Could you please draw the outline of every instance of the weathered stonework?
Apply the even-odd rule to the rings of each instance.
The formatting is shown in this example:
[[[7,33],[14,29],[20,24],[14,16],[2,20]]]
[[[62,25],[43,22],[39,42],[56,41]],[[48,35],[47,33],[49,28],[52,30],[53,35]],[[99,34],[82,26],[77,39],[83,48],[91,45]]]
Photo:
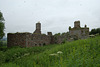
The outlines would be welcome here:
[[[56,44],[64,43],[66,41],[71,41],[75,39],[83,39],[88,37],[89,33],[89,28],[87,28],[86,24],[84,28],[81,28],[80,25],[80,21],[75,21],[74,24],[74,28],[69,27],[69,33],[65,33],[64,35],[60,35],[56,37],[52,35],[52,32],[47,32],[47,35],[43,34],[41,34],[41,23],[40,22],[36,23],[36,30],[32,33],[25,32],[23,33],[17,33],[19,32],[15,33],[8,33],[7,36],[7,45],[8,47],[17,46],[26,47],[41,46],[52,44],[58,43]]]
[[[69,33],[71,38],[78,39],[84,39],[88,37],[89,35],[89,28],[85,25],[86,26],[82,28],[81,26],[80,28],[80,21],[75,21],[74,23],[74,27],[73,28],[69,27]]]
[[[19,46],[26,47],[27,40],[27,36],[26,38],[27,34],[28,33],[13,33],[15,34],[11,33],[8,33],[7,38],[7,47],[15,46]]]

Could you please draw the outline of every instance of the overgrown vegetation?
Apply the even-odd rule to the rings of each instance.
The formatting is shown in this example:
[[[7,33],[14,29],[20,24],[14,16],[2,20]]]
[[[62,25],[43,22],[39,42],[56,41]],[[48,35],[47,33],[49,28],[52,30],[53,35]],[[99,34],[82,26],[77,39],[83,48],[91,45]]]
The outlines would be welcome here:
[[[40,53],[46,50],[46,49],[50,49],[56,45],[52,45],[48,47],[49,46],[39,47],[31,47],[27,48],[15,47],[7,48],[7,46],[4,46],[5,44],[4,45],[3,43],[3,47],[0,47],[0,64],[5,63],[11,62],[17,59],[19,59],[23,57],[25,57],[29,55],[34,54],[35,55]]]
[[[0,41],[0,51],[5,51],[7,48],[7,41]]]
[[[67,42],[64,44],[54,45],[50,45],[42,47],[38,47],[26,48],[22,48],[18,47],[14,48],[10,48],[8,49],[4,52],[1,51],[0,54],[0,61],[1,65],[0,66],[3,67],[100,67],[100,36],[98,36],[94,38],[90,38],[83,40],[79,40],[71,42]]]

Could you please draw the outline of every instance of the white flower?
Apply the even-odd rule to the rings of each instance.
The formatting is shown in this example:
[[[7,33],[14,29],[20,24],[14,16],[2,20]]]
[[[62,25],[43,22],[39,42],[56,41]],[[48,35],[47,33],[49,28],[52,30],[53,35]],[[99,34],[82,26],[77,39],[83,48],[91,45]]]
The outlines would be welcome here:
[[[63,52],[62,51],[58,51],[57,54],[62,54]]]
[[[28,53],[24,54],[24,56],[26,56],[30,54],[31,53]]]
[[[50,56],[57,56],[57,54],[53,53],[55,54],[50,54]]]
[[[20,57],[16,58],[19,59],[20,59]]]
[[[13,54],[16,55],[18,54]]]

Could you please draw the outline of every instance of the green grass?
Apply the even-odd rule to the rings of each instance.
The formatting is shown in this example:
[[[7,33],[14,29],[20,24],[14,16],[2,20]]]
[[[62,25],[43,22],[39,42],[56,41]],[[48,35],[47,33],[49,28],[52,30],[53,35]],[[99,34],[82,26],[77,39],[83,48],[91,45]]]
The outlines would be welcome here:
[[[67,42],[64,44],[54,45],[50,45],[42,47],[38,47],[26,48],[18,48],[14,49],[12,48],[4,52],[4,58],[7,55],[7,56],[11,56],[8,62],[2,62],[1,67],[100,67],[100,36],[96,36],[98,37],[85,39],[83,40],[79,40],[71,42]],[[10,55],[14,55],[18,52],[22,54],[20,55],[18,55],[17,58],[11,59],[13,57]],[[27,53],[32,53],[27,56],[22,56],[25,55]],[[57,53],[58,51],[63,52],[61,53]],[[17,52],[17,49],[21,49],[19,50]],[[22,53],[19,51],[23,51]],[[1,51],[1,54],[3,57],[2,53]],[[8,54],[6,54],[7,52]],[[6,58],[7,60],[7,57]]]

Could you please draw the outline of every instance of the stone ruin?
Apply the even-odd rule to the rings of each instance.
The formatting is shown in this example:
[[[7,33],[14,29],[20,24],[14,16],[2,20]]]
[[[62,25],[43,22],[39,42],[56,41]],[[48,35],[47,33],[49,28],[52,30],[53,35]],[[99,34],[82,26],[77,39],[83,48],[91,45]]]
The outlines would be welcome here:
[[[54,42],[54,39],[53,41],[54,37],[52,36],[52,32],[48,32],[48,35],[42,34],[41,33],[41,23],[39,22],[37,23],[36,24],[36,30],[32,33],[27,32],[21,33],[16,32],[18,33],[8,33],[7,38],[8,42],[7,43],[7,47],[16,46],[27,47],[40,46],[51,44],[55,43]]]
[[[40,22],[36,23],[36,30],[32,33],[26,32],[22,33],[16,32],[18,33],[8,33],[7,36],[7,47],[17,46],[26,47],[41,46],[52,44],[56,44],[54,43],[59,44],[60,44],[64,42],[65,41],[71,41],[77,39],[84,39],[88,37],[89,35],[89,28],[87,28],[86,24],[84,28],[80,27],[80,21],[75,21],[74,23],[74,27],[73,28],[69,27],[69,32],[64,34],[65,35],[61,35],[54,37],[56,36],[52,35],[52,32],[47,32],[47,35],[43,34],[41,34],[41,23]]]
[[[87,39],[85,38],[89,37],[89,29],[86,24],[84,27],[80,27],[80,21],[75,21],[74,23],[74,27],[73,28],[69,27],[69,32],[70,38],[74,38],[74,40],[81,39]]]

